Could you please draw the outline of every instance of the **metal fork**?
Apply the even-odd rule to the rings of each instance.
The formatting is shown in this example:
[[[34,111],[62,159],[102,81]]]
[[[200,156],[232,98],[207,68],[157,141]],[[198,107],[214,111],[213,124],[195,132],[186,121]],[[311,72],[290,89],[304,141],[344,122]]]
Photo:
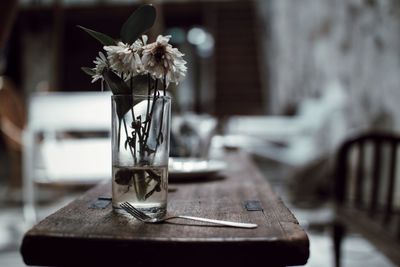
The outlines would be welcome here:
[[[172,219],[179,218],[197,221],[205,222],[232,227],[241,228],[255,228],[259,226],[257,224],[247,223],[236,222],[220,220],[211,219],[198,217],[180,215],[175,216],[171,216],[165,217],[161,219],[152,218],[146,214],[139,210],[133,206],[128,202],[124,202],[120,204],[120,207],[137,219],[143,222],[148,223],[158,223],[166,221]]]

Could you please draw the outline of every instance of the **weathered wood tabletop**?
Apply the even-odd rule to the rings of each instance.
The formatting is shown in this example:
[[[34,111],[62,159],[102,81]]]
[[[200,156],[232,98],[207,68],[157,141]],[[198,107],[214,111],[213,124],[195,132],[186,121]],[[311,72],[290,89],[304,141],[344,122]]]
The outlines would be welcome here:
[[[104,266],[214,266],[274,266],[305,265],[309,256],[309,244],[308,237],[295,218],[275,193],[248,155],[244,153],[232,152],[225,155],[228,166],[219,176],[171,185],[176,191],[169,193],[168,213],[201,216],[218,219],[257,223],[258,229],[243,229],[215,226],[178,219],[162,224],[144,224],[126,216],[115,214],[108,200],[101,197],[110,197],[111,183],[98,185],[84,195],[42,221],[25,234],[21,248],[21,253],[26,264],[53,266],[65,265]]]

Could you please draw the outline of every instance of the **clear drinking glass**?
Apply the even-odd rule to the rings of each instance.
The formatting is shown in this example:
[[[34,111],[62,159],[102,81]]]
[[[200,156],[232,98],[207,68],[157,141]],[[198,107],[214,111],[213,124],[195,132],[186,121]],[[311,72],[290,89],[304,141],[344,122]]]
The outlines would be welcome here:
[[[166,214],[168,186],[168,166],[170,135],[171,107],[171,98],[168,96],[161,96],[158,92],[154,95],[149,96],[133,95],[112,95],[112,191],[113,207],[116,212],[125,213],[119,206],[119,204],[127,201],[135,207],[141,210],[153,218],[161,218]]]

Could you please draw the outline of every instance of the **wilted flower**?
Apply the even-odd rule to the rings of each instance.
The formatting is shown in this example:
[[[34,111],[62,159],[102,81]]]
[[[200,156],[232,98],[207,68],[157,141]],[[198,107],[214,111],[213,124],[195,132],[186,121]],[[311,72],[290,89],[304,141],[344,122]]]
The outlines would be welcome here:
[[[143,71],[142,63],[138,52],[142,49],[145,40],[147,41],[146,37],[143,41],[139,39],[131,45],[120,42],[115,46],[104,46],[104,48],[107,52],[109,62],[112,69],[119,73],[124,74],[126,78],[131,76],[135,76]]]
[[[94,68],[91,69],[93,70],[95,74],[92,77],[92,83],[93,83],[98,80],[103,78],[102,74],[105,68],[109,67],[108,64],[107,58],[105,56],[102,52],[99,52],[99,56],[92,62],[96,65]]]
[[[156,42],[145,45],[142,49],[143,49],[142,61],[144,69],[147,72],[155,79],[163,79],[165,76],[166,82],[166,87],[171,82],[178,84],[184,77],[187,69],[185,65],[186,61],[182,57],[184,56],[178,49],[174,48],[168,43],[171,37],[172,36],[166,36],[158,35]]]

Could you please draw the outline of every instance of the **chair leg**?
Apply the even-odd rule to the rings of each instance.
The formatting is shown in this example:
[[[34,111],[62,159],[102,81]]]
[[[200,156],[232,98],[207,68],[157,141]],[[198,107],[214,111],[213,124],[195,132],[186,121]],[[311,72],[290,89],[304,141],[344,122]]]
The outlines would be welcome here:
[[[33,178],[34,178],[33,173],[33,142],[34,134],[28,131],[24,131],[23,136],[24,140],[23,155],[23,210],[25,221],[28,225],[34,225],[37,221],[37,217],[35,203],[35,186]]]
[[[334,255],[334,259],[335,267],[340,267],[341,265],[341,246],[342,240],[345,234],[345,227],[342,223],[335,221],[333,224],[333,237]]]

